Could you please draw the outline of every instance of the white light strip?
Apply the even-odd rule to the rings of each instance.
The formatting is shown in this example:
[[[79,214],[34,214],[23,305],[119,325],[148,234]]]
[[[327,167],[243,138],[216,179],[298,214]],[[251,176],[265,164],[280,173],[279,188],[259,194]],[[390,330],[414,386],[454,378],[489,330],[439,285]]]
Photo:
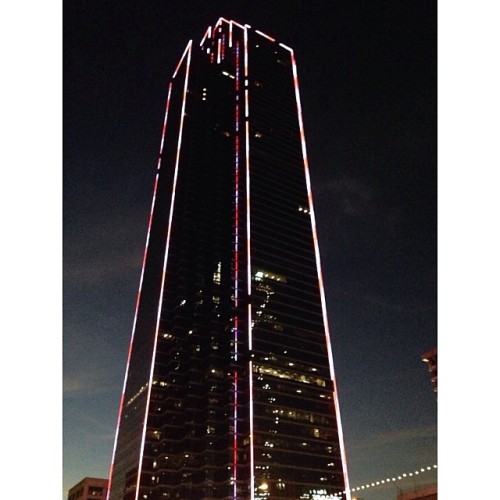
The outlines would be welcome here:
[[[391,484],[394,482],[402,480],[407,479],[416,475],[437,469],[438,466],[435,463],[433,466],[429,466],[420,468],[413,472],[399,474],[395,476],[366,484],[362,486],[351,488],[349,491],[354,492],[358,491],[372,487],[381,486],[385,484]],[[345,495],[346,491],[343,492]]]
[[[275,39],[264,33],[258,30],[255,30],[255,34],[256,33],[264,37],[272,42],[275,42]]]
[[[253,414],[253,376],[252,378],[253,370],[253,363],[250,359],[248,369],[250,374],[249,379],[249,405],[250,427],[249,443],[250,449],[250,461],[251,465],[250,486],[250,498],[253,500],[255,497],[255,488],[254,465],[254,446],[253,431],[254,427]]]
[[[252,317],[251,294],[251,242],[250,219],[250,164],[249,141],[249,122],[247,118],[245,120],[245,157],[246,185],[246,219],[247,233],[246,237],[247,261],[247,271],[248,323],[247,327],[248,331],[248,346],[250,353],[253,349],[252,334]],[[250,359],[249,366],[249,397],[250,427],[249,431],[250,447],[250,500],[255,500],[254,454],[253,443],[253,377],[252,362]],[[244,32],[244,78],[248,79],[248,25],[245,25]],[[248,89],[245,89],[245,112],[248,118]]]
[[[217,64],[220,64],[221,60],[221,40],[222,39],[218,38],[217,42]]]
[[[204,42],[207,37],[210,38],[211,36],[211,26],[209,26],[206,31],[200,43],[200,46],[202,46]]]
[[[245,165],[246,195],[246,222],[247,236],[246,240],[247,260],[247,283],[248,305],[248,336],[249,350],[253,350],[252,337],[252,320],[251,316],[252,312],[250,299],[251,295],[251,242],[250,209],[250,173],[249,150],[249,123],[247,119],[245,123],[245,154],[246,158]]]
[[[231,49],[232,45],[232,41],[233,27],[233,21],[230,21],[229,24],[229,46]]]
[[[144,276],[146,259],[147,257],[154,210],[159,177],[159,171],[161,164],[161,156],[163,147],[168,115],[172,86],[172,81],[169,86],[168,95],[166,105],[164,121],[161,140],[160,151],[154,185],[152,202],[150,210],[146,240],[142,263],[139,287],[136,301],[135,310],[132,328],[132,332],[127,357],[126,368],[120,401],[114,442],[108,482],[108,486],[106,500],[110,498],[112,479],[114,468],[114,463],[120,426],[126,387],[130,365],[133,344],[136,326]]]
[[[287,46],[282,43],[279,43],[279,45],[287,50],[293,54],[293,49],[291,49],[291,48]]]
[[[245,25],[244,34],[244,75],[246,79],[248,76],[248,32]]]
[[[238,330],[239,326],[238,317],[239,295],[239,225],[239,213],[240,207],[239,203],[240,167],[240,157],[239,124],[240,119],[239,102],[239,82],[240,78],[239,51],[239,43],[237,40],[235,51],[235,136],[235,227],[235,232],[234,257],[235,261],[234,290],[235,322],[234,349],[236,362],[238,358]]]
[[[192,40],[190,40],[184,52],[188,54],[186,66],[186,74],[184,84],[183,100],[181,112],[181,119],[178,139],[171,199],[166,242],[161,283],[160,294],[155,331],[155,337],[153,349],[153,354],[150,373],[147,396],[146,409],[143,426],[140,454],[140,458],[138,466],[135,496],[135,500],[138,500],[143,457],[150,400],[154,370],[157,346],[157,342],[163,299],[166,270],[168,256],[175,197],[182,138],[185,113],[185,109],[188,85],[189,72],[190,68]]]
[[[215,26],[216,27],[218,27],[222,22],[226,22],[228,24],[231,22],[226,19],[222,17],[220,17],[217,22]]]
[[[244,30],[245,30],[245,27],[237,22],[233,20],[231,22],[235,25]]]
[[[323,317],[325,331],[326,343],[330,368],[330,373],[334,388],[333,398],[334,402],[342,461],[347,500],[350,500],[349,483],[347,468],[347,462],[341,420],[337,389],[333,361],[333,357],[331,345],[324,288],[321,268],[319,248],[316,227],[309,171],[301,106],[296,63],[293,51],[291,51],[291,57],[297,107],[301,142],[308,197],[311,223],[316,261],[318,279]]]
[[[187,53],[191,45],[191,41],[190,41],[187,46],[182,56],[181,57],[172,77],[173,80],[175,78],[180,67],[183,61],[183,60]]]

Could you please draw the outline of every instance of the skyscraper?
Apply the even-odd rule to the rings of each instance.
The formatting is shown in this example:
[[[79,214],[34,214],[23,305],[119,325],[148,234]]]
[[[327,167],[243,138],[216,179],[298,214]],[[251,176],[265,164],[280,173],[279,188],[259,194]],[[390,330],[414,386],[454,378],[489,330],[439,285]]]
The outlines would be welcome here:
[[[147,238],[110,473],[110,499],[320,499],[350,498],[319,255],[298,84],[297,70],[293,50],[256,29],[220,18],[214,27],[208,28],[200,43],[189,42],[170,80]]]

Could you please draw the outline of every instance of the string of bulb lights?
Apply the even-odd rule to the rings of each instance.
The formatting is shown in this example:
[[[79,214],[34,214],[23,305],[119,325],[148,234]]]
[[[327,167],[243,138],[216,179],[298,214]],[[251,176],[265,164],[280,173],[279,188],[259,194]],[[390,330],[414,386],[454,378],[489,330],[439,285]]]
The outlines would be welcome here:
[[[417,476],[423,473],[437,469],[437,465],[435,464],[432,466],[423,467],[412,472],[405,473],[377,481],[369,483],[365,485],[349,489],[351,493],[359,491],[373,487],[379,486],[390,483],[405,479],[409,477]],[[342,492],[345,494],[346,492]]]

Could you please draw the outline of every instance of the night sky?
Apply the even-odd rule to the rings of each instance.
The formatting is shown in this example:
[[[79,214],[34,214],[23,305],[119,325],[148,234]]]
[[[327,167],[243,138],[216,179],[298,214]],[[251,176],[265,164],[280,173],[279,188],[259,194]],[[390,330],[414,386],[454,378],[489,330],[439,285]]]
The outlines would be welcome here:
[[[319,239],[351,488],[437,464],[437,398],[421,355],[437,345],[437,180],[437,2],[428,0],[242,1],[163,0],[133,1],[67,0],[63,6],[63,426],[63,500],[69,488],[86,476],[107,477],[108,473],[149,214],[168,82],[189,39],[199,43],[206,29],[221,16],[251,25],[295,49]],[[398,489],[436,481],[436,471],[421,474],[414,480],[393,482],[390,487],[371,488],[357,494],[366,500],[395,500]]]

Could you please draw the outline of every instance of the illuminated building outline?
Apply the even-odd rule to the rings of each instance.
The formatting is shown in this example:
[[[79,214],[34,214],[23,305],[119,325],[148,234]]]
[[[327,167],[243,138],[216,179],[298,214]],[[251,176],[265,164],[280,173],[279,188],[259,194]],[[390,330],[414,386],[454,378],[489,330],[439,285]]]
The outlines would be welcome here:
[[[262,404],[258,398],[262,396],[262,387],[256,387],[265,377],[273,383],[301,384],[319,391],[327,388],[323,375],[314,375],[315,368],[294,367],[297,363],[288,362],[287,367],[277,367],[272,363],[283,362],[275,357],[267,365],[254,350],[254,329],[267,327],[282,331],[278,315],[266,312],[266,306],[273,307],[274,296],[279,296],[280,287],[286,286],[287,278],[271,270],[268,274],[253,265],[254,228],[251,189],[253,166],[253,141],[264,137],[261,131],[253,129],[254,106],[252,85],[261,86],[253,75],[253,61],[249,72],[250,51],[261,44],[271,44],[276,55],[282,48],[289,53],[307,198],[298,208],[298,212],[309,215],[326,350],[331,384],[331,397],[318,392],[320,398],[333,401],[333,417],[336,423],[343,475],[343,494],[350,500],[350,494],[338,399],[337,384],[334,369],[312,195],[295,57],[292,49],[257,29],[250,34],[250,26],[220,18],[214,27],[208,27],[197,49],[207,57],[209,63],[220,68],[219,73],[234,80],[234,131],[232,159],[234,199],[232,220],[233,234],[231,257],[233,264],[231,271],[232,304],[235,312],[231,319],[230,333],[234,368],[228,374],[231,378],[231,444],[230,481],[232,500],[242,499],[240,491],[242,482],[248,481],[248,496],[251,500],[267,498],[273,485],[266,478],[270,475],[263,463],[262,442]],[[190,40],[175,70],[169,88],[153,197],[138,295],[121,401],[110,473],[110,487],[113,476],[115,457],[125,398],[136,327],[153,217],[155,207],[173,82],[185,61],[186,67],[182,96],[182,101],[166,234],[166,239],[149,378],[134,395],[128,394],[128,404],[145,397],[145,412],[143,416],[134,500],[145,497],[141,492],[149,487],[142,479],[153,387],[156,383],[155,370],[157,343],[160,334],[165,287],[169,280],[167,269],[179,171],[182,167],[181,154],[185,116],[189,116],[191,95],[197,91],[189,81],[192,62],[193,44]],[[241,470],[240,457],[248,454],[248,480]],[[313,413],[288,412],[297,419],[313,418]],[[274,487],[286,489],[286,480],[279,477]],[[314,491],[324,491],[327,496],[338,495],[322,487]],[[228,71],[226,64],[231,59],[236,66]],[[314,427],[314,437],[320,437],[322,431]],[[309,370],[314,373],[306,375],[295,370]],[[231,137],[232,132],[223,129],[224,136]],[[217,272],[219,286],[221,269],[220,262]],[[260,279],[273,280],[265,285]],[[274,446],[268,439],[264,446]],[[304,393],[298,387],[295,394]],[[202,101],[208,100],[204,91]],[[243,68],[239,67],[242,54]],[[108,499],[112,498],[110,489]],[[180,306],[187,302],[183,299]]]

